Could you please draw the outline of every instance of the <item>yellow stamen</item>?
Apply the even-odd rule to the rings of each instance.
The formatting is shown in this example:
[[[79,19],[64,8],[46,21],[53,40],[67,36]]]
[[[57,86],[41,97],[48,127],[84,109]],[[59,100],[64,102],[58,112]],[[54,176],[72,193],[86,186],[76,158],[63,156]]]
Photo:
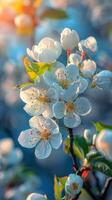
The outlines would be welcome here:
[[[61,79],[60,84],[64,89],[67,89],[69,86],[69,81],[67,80],[62,80]]]
[[[73,190],[77,190],[78,189],[78,185],[76,183],[72,183],[71,186],[72,191]]]
[[[73,112],[75,107],[74,108],[74,104],[72,102],[68,102],[65,104],[65,108],[67,112]]]
[[[40,137],[41,135],[41,139],[45,140],[49,140],[48,139],[50,135],[50,131],[47,129],[45,129],[41,132]]]
[[[40,95],[38,99],[40,102],[44,103],[48,103],[49,102],[49,98],[48,97],[43,95],[44,96]]]

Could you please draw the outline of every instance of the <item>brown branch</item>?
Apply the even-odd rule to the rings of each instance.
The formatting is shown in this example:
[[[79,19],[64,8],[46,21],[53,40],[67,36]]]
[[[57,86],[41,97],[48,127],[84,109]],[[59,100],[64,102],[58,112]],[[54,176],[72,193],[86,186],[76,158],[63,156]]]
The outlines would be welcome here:
[[[69,131],[70,143],[70,150],[69,148],[73,162],[74,166],[75,164],[76,172],[78,169],[78,163],[76,157],[74,153],[73,146],[74,139],[72,129],[70,128],[67,130]]]

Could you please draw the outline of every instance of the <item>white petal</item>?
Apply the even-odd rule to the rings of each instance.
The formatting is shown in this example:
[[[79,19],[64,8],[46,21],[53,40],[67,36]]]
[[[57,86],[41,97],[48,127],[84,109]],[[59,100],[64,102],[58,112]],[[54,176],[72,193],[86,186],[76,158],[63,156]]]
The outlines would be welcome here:
[[[71,81],[72,82],[78,81],[77,80],[79,77],[79,69],[76,65],[72,64],[70,64],[66,66],[68,67],[66,68],[67,72],[67,79]]]
[[[36,193],[33,193],[29,195],[26,200],[47,200],[47,197],[44,195]]]
[[[65,99],[63,100],[68,101],[76,99],[77,95],[78,97],[79,91],[79,83],[75,83],[73,84],[69,87],[69,88],[65,90],[64,94],[62,95],[62,99]]]
[[[43,117],[48,118],[53,118],[53,113],[52,108],[53,104],[52,103],[48,103],[50,104],[46,105],[46,108],[44,112],[42,113]]]
[[[61,39],[60,39],[62,46],[65,50],[69,49],[73,50],[76,46],[77,47],[79,41],[79,37],[78,33],[74,30],[70,30],[69,28],[65,28],[62,32],[61,35]]]
[[[42,124],[41,126],[41,122],[42,120],[44,124],[44,117],[40,116],[36,117],[38,116],[36,116],[32,117],[29,121],[29,123],[30,127],[35,128],[36,128],[40,131],[44,130],[43,129]]]
[[[52,103],[55,103],[58,99],[58,95],[56,91],[56,89],[52,88],[50,88],[47,93],[47,95],[50,99],[51,104]]]
[[[83,116],[89,114],[91,110],[91,106],[89,100],[87,98],[83,97],[79,97],[75,102],[75,107],[76,105],[75,109],[75,112],[78,114]]]
[[[38,130],[32,129],[27,129],[29,130],[22,131],[19,136],[18,139],[19,143],[24,147],[28,148],[32,148],[36,146],[35,145],[40,141],[39,133]]]
[[[29,115],[34,116],[38,116],[44,112],[45,108],[44,104],[39,104],[39,102],[34,103],[36,104],[26,104],[24,107],[24,109]]]
[[[34,60],[36,60],[36,58],[33,51],[28,48],[27,49],[27,53],[29,56],[30,57]]]
[[[49,141],[51,145],[54,149],[58,149],[60,146],[62,142],[62,137],[61,133],[56,134],[51,135],[50,139],[49,137]]]
[[[22,102],[29,103],[29,104],[35,102],[38,95],[38,92],[36,88],[34,87],[30,87],[26,89],[21,89],[20,92],[20,98],[24,101]]]
[[[80,76],[79,90],[79,94],[83,93],[88,87],[88,81],[84,78]]]
[[[92,60],[84,60],[81,65],[80,70],[83,74],[85,76],[89,77],[93,76],[96,70],[96,63]]]
[[[79,126],[81,122],[81,120],[79,116],[74,113],[75,114],[68,115],[65,117],[64,118],[64,125],[69,128],[74,128]]]
[[[13,140],[9,138],[4,138],[6,139],[1,139],[0,142],[0,154],[4,154],[3,155],[10,153],[13,149],[14,145]]]
[[[35,149],[35,156],[39,159],[43,159],[47,158],[50,154],[52,149],[51,150],[51,146],[47,140],[41,140],[40,143],[38,143]]]
[[[59,132],[59,128],[56,122],[50,118],[45,118],[44,121],[44,125],[48,130],[49,128],[50,132],[54,134],[55,132],[55,134]]]
[[[53,110],[54,116],[58,119],[60,119],[64,117],[64,113],[65,107],[64,109],[65,105],[64,107],[64,102],[58,102],[53,105]]]
[[[91,36],[87,38],[85,44],[86,48],[88,48],[93,52],[95,52],[97,49],[97,42],[95,38]]]
[[[81,61],[81,56],[79,54],[75,53],[76,54],[70,54],[69,58],[68,59],[68,60],[70,63],[75,65],[78,66]]]
[[[102,130],[96,137],[95,144],[98,151],[107,159],[111,161],[112,161],[112,130],[104,129],[106,130]]]

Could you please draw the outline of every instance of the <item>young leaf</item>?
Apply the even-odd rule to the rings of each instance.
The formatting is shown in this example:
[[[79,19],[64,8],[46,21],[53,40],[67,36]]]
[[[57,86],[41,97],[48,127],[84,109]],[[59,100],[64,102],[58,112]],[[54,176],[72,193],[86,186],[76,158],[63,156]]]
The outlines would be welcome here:
[[[31,81],[34,81],[38,76],[38,72],[35,71],[32,67],[31,63],[27,57],[26,56],[23,60],[25,69],[28,76]]]
[[[55,200],[62,200],[61,196],[62,197],[62,196],[61,193],[62,195],[62,190],[63,190],[62,186],[59,181],[58,182],[56,175],[54,178],[54,192]]]
[[[64,148],[64,152],[67,154],[71,153],[70,152],[70,140],[71,139],[67,138],[63,141]]]
[[[25,82],[27,83],[22,83],[16,86],[16,88],[20,89],[23,88],[24,88],[33,84],[33,82]]]
[[[65,184],[67,179],[67,176],[63,177],[60,177],[58,178],[60,183],[61,183],[63,190],[65,188]]]
[[[68,18],[68,16],[66,12],[67,11],[62,10],[62,9],[48,8],[45,10],[44,11],[41,15],[40,18],[43,19],[47,18],[56,19],[64,19]]]
[[[101,130],[108,129],[112,130],[112,126],[104,124],[105,123],[99,122],[95,122],[94,124],[96,128],[97,132],[100,132]]]
[[[108,176],[112,176],[112,170],[107,164],[102,161],[103,162],[95,162],[93,165],[93,169],[97,171],[99,171],[103,173]]]
[[[41,75],[45,73],[45,72],[51,68],[52,68],[52,64],[47,63],[35,62],[30,62],[28,58],[26,57],[25,56],[24,60],[23,60],[26,72],[30,80],[33,81]]]
[[[103,157],[97,157],[93,159],[92,158],[91,162],[90,162],[93,167],[96,171],[99,171],[103,173],[108,176],[112,176],[112,162],[111,162],[107,160]]]
[[[83,155],[83,157],[85,157],[89,150],[88,144],[87,143],[84,137],[80,136],[78,136],[78,135],[74,137],[74,147],[75,149],[75,145]]]

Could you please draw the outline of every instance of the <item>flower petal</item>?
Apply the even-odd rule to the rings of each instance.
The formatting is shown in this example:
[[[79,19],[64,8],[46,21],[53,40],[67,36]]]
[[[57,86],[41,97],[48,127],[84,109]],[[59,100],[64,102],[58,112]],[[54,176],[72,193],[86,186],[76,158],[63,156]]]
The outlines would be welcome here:
[[[80,76],[79,90],[79,94],[83,93],[87,88],[88,86],[88,81],[84,78]]]
[[[48,103],[50,104],[46,105],[46,108],[44,112],[42,113],[43,117],[48,118],[53,118],[53,113],[52,108],[53,104],[52,103]]]
[[[64,117],[64,108],[65,110],[64,106],[64,102],[58,102],[53,105],[53,110],[54,116],[58,119],[60,119]]]
[[[75,83],[72,85],[67,89],[65,91],[61,98],[65,100],[66,101],[68,101],[76,99],[77,95],[78,97],[79,91],[79,83]]]
[[[75,107],[76,105],[75,111],[76,113],[83,116],[89,114],[91,110],[91,106],[89,100],[87,98],[83,97],[79,97],[75,102]]]
[[[80,125],[81,121],[80,117],[74,113],[69,115],[68,114],[65,118],[64,116],[64,125],[69,128],[74,128]]]
[[[79,77],[79,69],[76,65],[72,64],[67,65],[67,69],[66,67],[67,72],[67,76],[68,80],[72,81],[70,82],[75,82]]]
[[[43,129],[42,124],[41,126],[41,122],[42,120],[44,124],[44,118],[41,116],[37,116],[39,117],[35,116],[33,117],[29,120],[29,124],[31,128],[35,128],[39,130],[40,131],[44,130]]]
[[[47,158],[50,154],[52,149],[51,150],[51,146],[47,140],[41,140],[40,143],[38,143],[35,149],[35,156],[39,159],[43,159]]]
[[[61,133],[57,133],[59,134],[52,134],[50,138],[49,137],[49,141],[51,145],[54,149],[58,149],[60,146],[62,142],[62,137]]]
[[[59,128],[56,122],[50,118],[45,118],[44,120],[44,124],[45,128],[49,129],[51,133],[55,134],[53,133],[57,134],[59,132]]]
[[[31,193],[27,198],[26,200],[47,200],[47,197],[44,195],[37,193]]]
[[[38,130],[34,129],[27,129],[29,130],[22,131],[19,136],[18,139],[19,143],[24,147],[28,148],[32,148],[36,146],[35,145],[40,141],[39,133]]]
[[[96,70],[96,64],[93,60],[87,59],[89,60],[84,60],[81,65],[80,70],[83,74],[84,76],[88,77],[92,77],[94,74]]]
[[[44,104],[42,104],[38,102],[34,103],[36,104],[27,104],[24,106],[24,110],[30,115],[33,116],[38,116],[44,112],[45,108]]]
[[[30,87],[26,89],[21,89],[20,92],[20,97],[23,101],[23,102],[31,104],[29,103],[33,102],[31,103],[35,102],[36,98],[38,95],[38,93],[37,88],[33,87]]]
[[[68,59],[70,63],[75,65],[78,66],[81,61],[81,56],[80,55],[76,53],[72,53],[72,55],[71,53]]]
[[[50,102],[53,103],[57,101],[58,100],[58,96],[57,92],[55,88],[50,88],[47,93],[47,95],[50,99]]]

